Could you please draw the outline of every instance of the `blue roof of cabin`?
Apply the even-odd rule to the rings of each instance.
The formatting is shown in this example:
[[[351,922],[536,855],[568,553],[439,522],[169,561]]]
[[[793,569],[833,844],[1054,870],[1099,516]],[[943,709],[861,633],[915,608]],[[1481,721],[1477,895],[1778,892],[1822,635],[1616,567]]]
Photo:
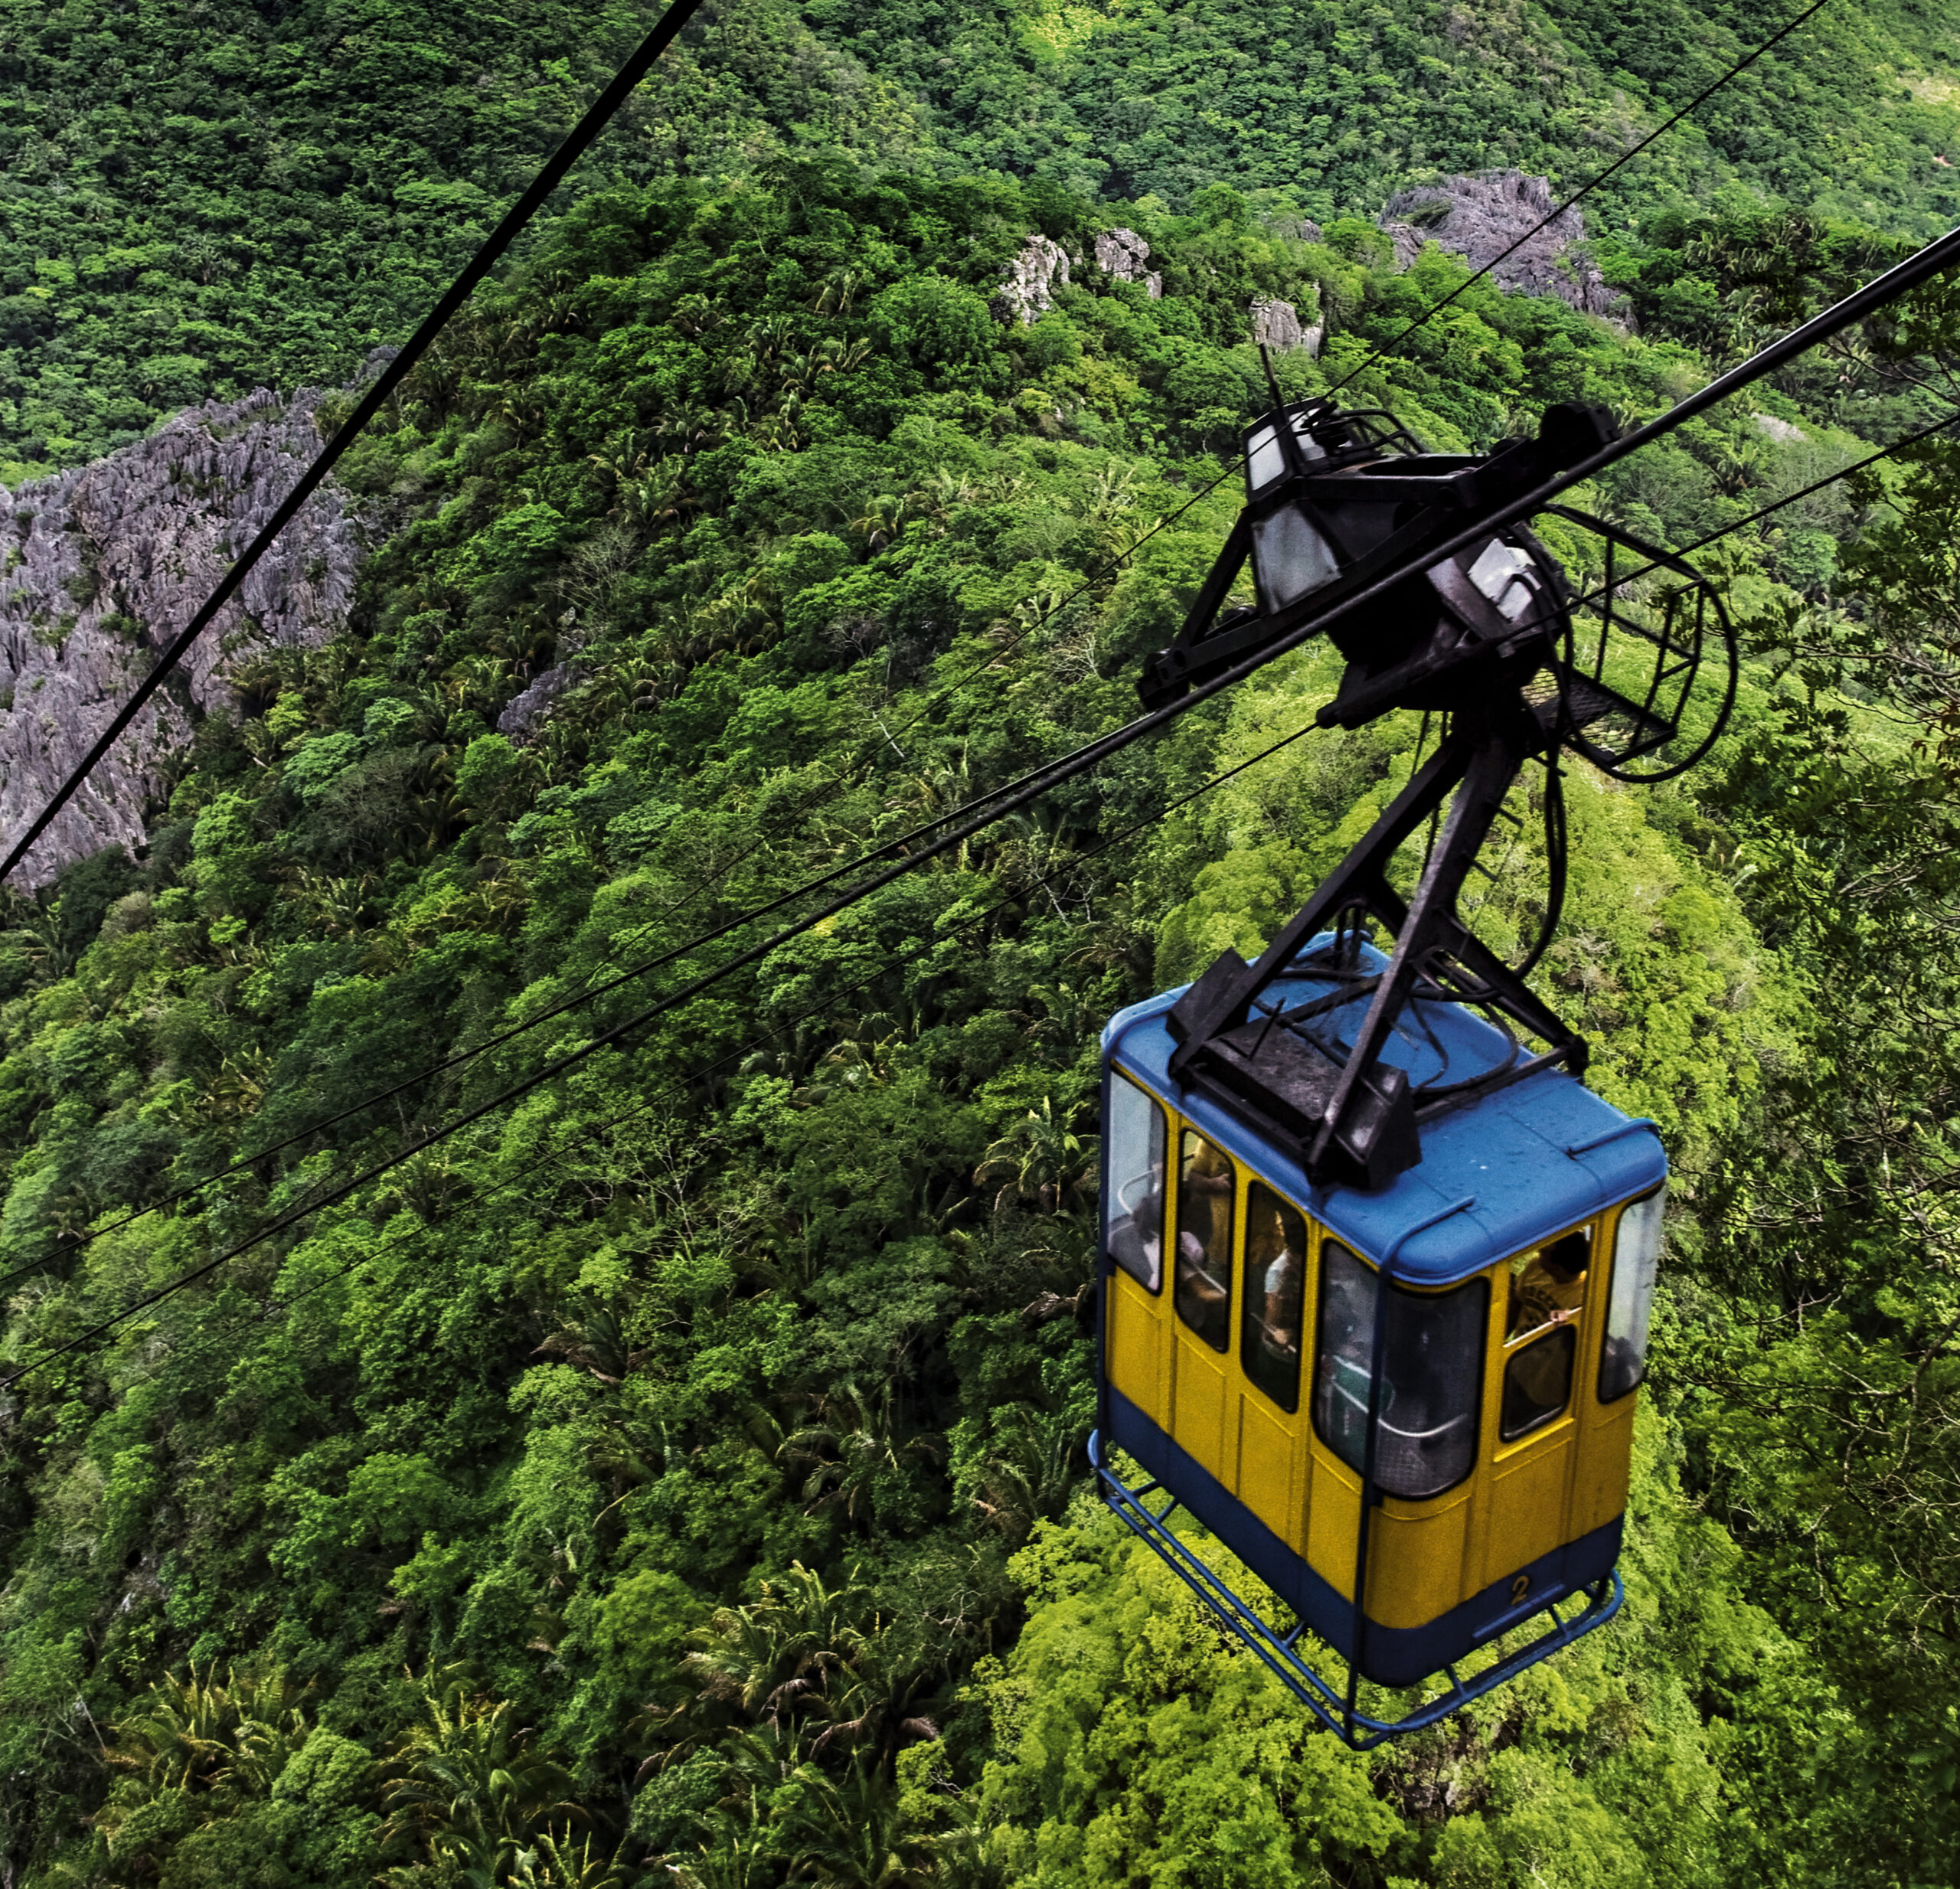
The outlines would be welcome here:
[[[1380,1191],[1311,1187],[1301,1167],[1200,1094],[1180,1093],[1167,1074],[1174,1044],[1164,1019],[1183,986],[1119,1012],[1103,1031],[1103,1053],[1173,1102],[1217,1142],[1297,1201],[1357,1251],[1379,1263],[1397,1243],[1394,1275],[1417,1284],[1447,1284],[1528,1247],[1663,1181],[1668,1168],[1659,1138],[1560,1070],[1546,1070],[1446,1113],[1420,1130],[1422,1162]],[[1501,1062],[1510,1049],[1504,1034],[1482,1017],[1455,1004],[1424,1004],[1420,1014],[1434,1042],[1404,1018],[1382,1058],[1407,1070],[1413,1087],[1449,1071],[1444,1080],[1458,1080]],[[1278,979],[1266,995],[1295,1003],[1328,989],[1305,978]],[[1364,1011],[1360,1001],[1334,1011],[1326,1021],[1350,1041]]]

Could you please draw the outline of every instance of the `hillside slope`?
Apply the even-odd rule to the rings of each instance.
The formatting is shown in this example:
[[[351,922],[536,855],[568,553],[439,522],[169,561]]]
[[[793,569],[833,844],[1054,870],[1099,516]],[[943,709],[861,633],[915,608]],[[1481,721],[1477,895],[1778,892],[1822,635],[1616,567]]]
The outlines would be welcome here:
[[[6,1354],[14,1361],[133,1309],[107,1340],[37,1368],[1,1406],[0,1805],[15,1881],[632,1889],[792,1883],[1672,1884],[1821,1881],[1880,1888],[1949,1874],[1943,1250],[1885,1204],[1913,1148],[1874,1142],[1861,1110],[1942,1119],[1906,1029],[1874,1030],[1869,981],[1913,953],[1923,1005],[1950,998],[1952,943],[1895,910],[1870,930],[1859,873],[1902,884],[1899,848],[1951,824],[1942,761],[1894,741],[1871,776],[1824,654],[1753,669],[1733,742],[1690,793],[1575,794],[1570,922],[1540,974],[1598,1047],[1598,1080],[1665,1126],[1681,1180],[1622,1629],[1416,1746],[1364,1759],[1309,1737],[1258,1668],[1223,1652],[1145,1559],[1079,1499],[1092,1348],[1079,1318],[1093,1247],[1094,1044],[1100,1018],[1228,942],[1258,937],[1406,773],[1417,730],[1309,742],[1135,835],[1169,801],[1310,718],[1333,673],[1306,653],[319,1211],[305,1210],[376,1161],[763,935],[691,942],[1130,712],[1131,659],[1163,640],[1233,511],[1230,485],[1152,531],[1220,468],[1260,395],[1248,301],[1316,299],[1338,321],[1328,360],[1278,370],[1302,393],[1396,331],[1465,272],[1433,252],[1406,273],[1370,225],[1334,223],[1322,244],[1262,224],[1229,194],[1149,221],[1166,294],[1087,270],[1025,328],[989,309],[1031,229],[1084,253],[1109,213],[1048,186],[792,169],[778,186],[658,183],[590,199],[495,291],[348,468],[355,495],[407,508],[368,571],[351,635],[270,654],[202,727],[145,858],[90,861],[0,941]],[[1465,296],[1387,393],[1439,445],[1485,439],[1554,397],[1658,411],[1699,364],[1681,345],[1483,286]],[[1823,414],[1767,433],[1745,413],[1707,423],[1597,501],[1690,536],[1814,475],[1843,453]],[[1759,649],[1834,622],[1815,540],[1851,536],[1856,515],[1825,508],[1733,546],[1725,569]],[[564,663],[571,685],[521,741],[489,727],[524,675]],[[1833,366],[1792,384],[1881,417],[1923,397]],[[1841,1372],[1915,1387],[1907,1434],[1841,1390]],[[1861,1534],[1863,1479],[1883,1460],[1910,1538]],[[1543,859],[1521,848],[1488,914],[1532,922]],[[1789,1201],[1836,1204],[1792,1241]],[[152,1306],[147,1290],[216,1261],[200,1282]]]
[[[642,15],[610,0],[596,12],[548,5],[484,17],[413,0],[315,0],[276,9],[229,0],[132,9],[72,0],[57,10],[3,0],[0,32],[0,485],[87,459],[198,400],[344,382],[371,348],[401,339],[644,25]],[[1545,11],[1501,0],[1321,0],[1274,8],[1229,0],[1096,7],[1018,0],[951,9],[913,0],[717,0],[704,14],[570,185],[565,201],[611,180],[742,175],[821,148],[870,162],[1048,178],[1082,195],[1158,198],[1177,212],[1210,185],[1266,194],[1309,216],[1374,215],[1393,189],[1427,175],[1515,166],[1570,184],[1600,165],[1788,16],[1779,0],[1625,10],[1563,0]],[[1594,226],[1622,238],[1655,209],[1769,196],[1909,234],[1958,217],[1960,29],[1945,10],[1898,0],[1835,0],[1824,12],[1623,177],[1592,208]]]

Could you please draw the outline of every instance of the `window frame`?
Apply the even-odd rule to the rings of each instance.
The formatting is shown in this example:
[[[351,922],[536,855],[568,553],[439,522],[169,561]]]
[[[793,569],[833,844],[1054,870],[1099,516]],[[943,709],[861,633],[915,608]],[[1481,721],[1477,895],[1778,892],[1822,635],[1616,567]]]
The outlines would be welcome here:
[[[1506,1345],[1504,1374],[1498,1391],[1498,1446],[1501,1450],[1524,1443],[1551,1424],[1574,1412],[1579,1369],[1579,1327],[1573,1323],[1547,1324]],[[1506,1431],[1504,1413],[1505,1396],[1510,1387],[1511,1371],[1517,1361],[1540,1346],[1556,1345],[1563,1338],[1568,1351],[1564,1395],[1557,1405],[1549,1407],[1514,1433]]]
[[[1270,1403],[1289,1417],[1298,1414],[1309,1345],[1309,1325],[1317,1325],[1317,1317],[1310,1319],[1307,1287],[1314,1260],[1314,1222],[1312,1217],[1260,1174],[1249,1171],[1245,1191],[1244,1226],[1240,1234],[1241,1305],[1239,1316],[1238,1361],[1241,1375]],[[1266,1329],[1263,1312],[1254,1315],[1255,1294],[1252,1288],[1251,1228],[1253,1188],[1261,1188],[1281,1210],[1291,1212],[1299,1221],[1303,1238],[1298,1258],[1299,1278],[1292,1401],[1277,1397],[1253,1371],[1248,1361],[1256,1341],[1253,1328],[1256,1320],[1262,1332]]]
[[[1488,1272],[1481,1271],[1445,1288],[1422,1290],[1391,1278],[1388,1289],[1417,1303],[1435,1303],[1462,1293],[1481,1296],[1472,1328],[1477,1336],[1468,1348],[1474,1359],[1473,1383],[1462,1412],[1470,1420],[1470,1443],[1462,1472],[1448,1483],[1418,1495],[1408,1495],[1387,1487],[1377,1476],[1374,1486],[1378,1492],[1393,1500],[1416,1504],[1436,1500],[1455,1490],[1476,1475],[1482,1458],[1482,1415],[1488,1383],[1488,1333],[1494,1296]],[[1364,1473],[1361,1464],[1349,1463],[1339,1445],[1325,1433],[1321,1423],[1318,1384],[1325,1334],[1322,1315],[1330,1248],[1351,1258],[1374,1285],[1374,1305],[1379,1307],[1383,1270],[1334,1234],[1323,1228],[1318,1241],[1315,1277],[1313,1383],[1308,1397],[1310,1426],[1314,1439],[1338,1463],[1357,1476]]]
[[[1609,1397],[1605,1394],[1604,1384],[1607,1360],[1607,1345],[1612,1335],[1612,1296],[1619,1273],[1620,1230],[1628,1212],[1658,1197],[1661,1201],[1661,1228],[1653,1261],[1656,1285],[1665,1232],[1665,1197],[1670,1179],[1665,1176],[1652,1187],[1620,1203],[1614,1214],[1612,1245],[1599,1317],[1599,1338],[1594,1380],[1596,1400],[1601,1407],[1609,1407],[1635,1394],[1644,1384],[1648,1372],[1648,1345],[1643,1342],[1639,1372],[1625,1387]],[[1648,1298],[1648,1336],[1651,1338],[1652,1290]]]
[[[1551,1319],[1514,1334],[1509,1331],[1510,1307],[1514,1302],[1518,1280],[1531,1262],[1577,1235],[1585,1239],[1588,1256],[1584,1296],[1580,1306],[1573,1309],[1573,1320],[1583,1322],[1595,1302],[1600,1271],[1601,1222],[1597,1214],[1523,1250],[1501,1263],[1498,1271],[1505,1289],[1505,1321],[1501,1346],[1507,1352],[1557,1327]],[[1606,1289],[1610,1292],[1610,1275],[1609,1272]]]
[[[1168,1184],[1172,1136],[1169,1110],[1155,1095],[1112,1063],[1109,1072],[1113,1096],[1115,1083],[1122,1083],[1143,1100],[1151,1110],[1155,1128],[1161,1132],[1166,1183],[1160,1196],[1157,1234],[1159,1251],[1157,1281],[1154,1285],[1141,1277],[1117,1256],[1110,1241],[1109,1201],[1099,1202],[1100,1244],[1107,1263],[1154,1298],[1161,1298],[1167,1268],[1165,1262],[1165,1223],[1170,1217],[1170,1189]],[[1106,1157],[1114,1139],[1106,1135]],[[1110,1188],[1111,1201],[1115,1200],[1116,1191],[1113,1184]],[[1106,1123],[1109,1112],[1106,1106]]]
[[[1230,1356],[1233,1348],[1234,1273],[1238,1270],[1239,1221],[1238,1200],[1243,1171],[1240,1162],[1213,1136],[1186,1117],[1180,1117],[1175,1156],[1175,1206],[1171,1237],[1165,1243],[1166,1272],[1171,1276],[1172,1314],[1184,1331],[1221,1358]],[[1179,1280],[1181,1274],[1186,1188],[1184,1142],[1187,1138],[1197,1139],[1225,1161],[1232,1183],[1227,1195],[1229,1204],[1223,1257],[1223,1289],[1221,1341],[1215,1344],[1187,1314],[1182,1304]],[[1215,1266],[1219,1263],[1219,1257],[1206,1250],[1205,1257]],[[1207,1272],[1206,1276],[1217,1283],[1215,1276]]]

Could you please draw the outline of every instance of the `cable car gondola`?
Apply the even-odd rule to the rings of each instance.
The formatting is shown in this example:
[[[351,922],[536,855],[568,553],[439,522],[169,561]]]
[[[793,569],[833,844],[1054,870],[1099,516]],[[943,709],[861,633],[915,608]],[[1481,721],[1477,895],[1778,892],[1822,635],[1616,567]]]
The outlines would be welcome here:
[[[1585,1087],[1586,1047],[1524,981],[1557,924],[1565,870],[1558,758],[1567,750],[1623,780],[1665,779],[1698,760],[1720,733],[1734,690],[1734,641],[1719,600],[1684,563],[1592,518],[1560,509],[1568,535],[1589,534],[1600,581],[1582,596],[1534,534],[1516,525],[1426,569],[1422,554],[1613,436],[1603,412],[1570,404],[1550,410],[1538,435],[1482,457],[1426,454],[1390,418],[1314,401],[1276,409],[1246,437],[1247,505],[1175,644],[1148,663],[1139,692],[1155,707],[1399,567],[1412,574],[1331,632],[1348,665],[1322,723],[1351,727],[1405,707],[1445,715],[1436,752],[1254,965],[1228,949],[1196,983],[1123,1011],[1104,1031],[1099,1417],[1090,1453],[1104,1499],[1321,1720],[1358,1748],[1434,1722],[1611,1619],[1668,1171],[1658,1132]],[[1523,769],[1543,766],[1550,884],[1539,943],[1518,966],[1488,950],[1458,914],[1458,894]],[[1272,1590],[1292,1621],[1269,1623],[1176,1532],[1179,1508],[1201,1522]],[[1728,683],[1698,740],[1684,733],[1710,636],[1726,653]],[[1361,1682],[1406,1689],[1434,1679],[1431,1696],[1397,1719],[1361,1711]],[[1390,883],[1393,858],[1427,825],[1432,839],[1406,902]],[[1309,1632],[1347,1663],[1344,1685],[1321,1676],[1301,1650]],[[1248,560],[1257,602],[1224,607]],[[1126,1481],[1116,1449],[1147,1479]]]

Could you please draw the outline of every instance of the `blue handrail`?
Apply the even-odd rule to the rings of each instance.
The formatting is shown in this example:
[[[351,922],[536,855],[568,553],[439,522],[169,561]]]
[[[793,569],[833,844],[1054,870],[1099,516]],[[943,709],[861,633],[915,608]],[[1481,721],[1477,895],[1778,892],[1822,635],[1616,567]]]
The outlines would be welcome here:
[[[1589,1140],[1568,1145],[1564,1151],[1570,1158],[1576,1159],[1632,1132],[1641,1131],[1651,1132],[1658,1138],[1660,1131],[1658,1123],[1650,1118],[1634,1118],[1622,1123]]]

